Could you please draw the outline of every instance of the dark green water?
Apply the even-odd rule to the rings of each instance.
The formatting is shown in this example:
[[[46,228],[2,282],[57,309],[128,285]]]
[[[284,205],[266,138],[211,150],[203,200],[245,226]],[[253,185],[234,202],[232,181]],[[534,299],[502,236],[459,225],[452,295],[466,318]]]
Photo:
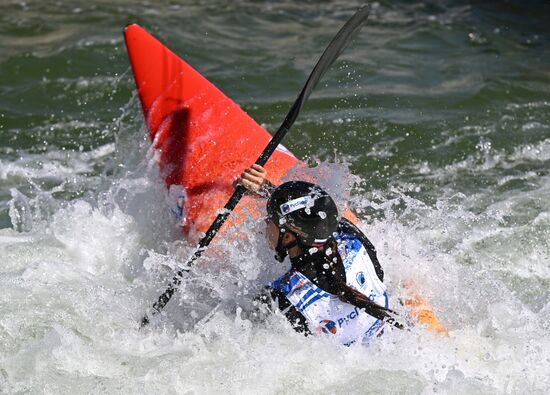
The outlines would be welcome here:
[[[164,278],[148,273],[154,265],[178,262],[177,246],[148,211],[162,199],[159,180],[145,159],[148,144],[121,33],[126,24],[139,23],[196,68],[272,132],[279,125],[326,44],[360,4],[353,1],[209,1],[1,1],[0,8],[0,251],[2,255],[0,317],[0,392],[98,392],[221,391],[223,381],[230,392],[257,392],[261,387],[278,394],[288,392],[287,381],[304,391],[364,393],[366,383],[386,392],[390,383],[398,393],[545,393],[548,389],[550,253],[550,9],[549,1],[474,1],[374,2],[367,25],[315,91],[284,143],[301,159],[344,163],[355,176],[351,199],[377,247],[389,275],[390,292],[399,296],[398,285],[409,276],[421,283],[451,331],[451,340],[434,341],[416,334],[416,340],[394,339],[372,348],[369,363],[359,349],[343,353],[296,337],[289,341],[280,321],[251,330],[230,314],[213,321],[223,329],[211,340],[203,333],[138,335],[131,324],[162,287]],[[314,352],[339,364],[333,370],[314,364],[300,371],[301,355]],[[287,349],[294,348],[288,369],[271,370],[268,356],[281,361]],[[178,366],[165,366],[156,353],[160,346]],[[114,294],[121,295],[118,311],[107,308]],[[249,267],[245,282],[260,278]],[[67,355],[82,354],[87,363]],[[57,304],[68,294],[72,302]],[[232,299],[220,290],[219,299]],[[143,249],[150,258],[143,264]],[[238,351],[241,359],[228,355]]]

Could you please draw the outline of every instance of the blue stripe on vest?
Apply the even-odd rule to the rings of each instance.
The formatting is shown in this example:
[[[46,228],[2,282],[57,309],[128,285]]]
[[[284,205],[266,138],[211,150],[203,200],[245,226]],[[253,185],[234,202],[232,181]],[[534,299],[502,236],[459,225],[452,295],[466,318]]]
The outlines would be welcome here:
[[[363,339],[367,339],[371,337],[383,324],[383,320],[377,320],[365,333]],[[385,302],[385,307],[388,308],[389,303],[389,300],[386,292],[384,292]]]
[[[296,306],[298,310],[302,311],[307,307],[313,303],[315,301],[323,297],[329,296],[329,294],[317,287],[316,288],[310,289],[304,296]]]
[[[308,290],[305,295],[301,298],[300,299],[296,306],[297,309],[302,310],[302,306],[315,292],[316,291],[312,288]]]
[[[367,339],[371,337],[382,325],[383,324],[382,320],[377,320],[365,333],[365,334],[363,337],[363,339]]]
[[[302,308],[303,311],[313,303],[319,299],[324,298],[329,296],[328,294],[324,293],[318,293],[320,294],[316,295],[307,302]]]

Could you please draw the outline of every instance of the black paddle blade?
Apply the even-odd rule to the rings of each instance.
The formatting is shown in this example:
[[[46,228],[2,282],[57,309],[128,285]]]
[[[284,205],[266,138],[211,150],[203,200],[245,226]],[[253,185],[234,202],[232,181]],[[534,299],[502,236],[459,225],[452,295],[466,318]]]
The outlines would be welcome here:
[[[359,31],[367,19],[370,10],[368,5],[364,5],[346,22],[329,44],[321,56],[311,73],[302,90],[293,104],[279,129],[270,141],[265,149],[255,163],[263,166],[275,150],[294,123],[306,101],[319,81],[332,65],[353,38]]]
[[[366,21],[370,10],[367,4],[358,10],[343,26],[332,40],[321,56],[314,68],[301,92],[288,115],[285,121],[290,127],[294,122],[301,109],[308,98],[319,81],[347,46],[352,39],[358,32]]]
[[[273,153],[295,121],[303,105],[319,81],[365,22],[370,10],[366,4],[354,14],[339,31],[325,50],[314,68],[301,92],[290,109],[281,126],[255,162],[263,166]],[[243,186],[238,186],[231,197],[199,243],[194,253],[181,269],[176,273],[168,287],[153,305],[151,316],[159,313],[169,301],[181,282],[182,271],[186,271],[208,246],[246,191]],[[146,314],[142,319],[140,327],[146,326],[149,322],[149,318]]]

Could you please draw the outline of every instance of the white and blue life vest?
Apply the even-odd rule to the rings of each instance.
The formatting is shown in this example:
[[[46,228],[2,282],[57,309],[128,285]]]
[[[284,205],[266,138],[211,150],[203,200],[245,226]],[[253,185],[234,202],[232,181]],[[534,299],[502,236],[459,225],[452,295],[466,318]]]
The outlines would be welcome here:
[[[292,304],[305,318],[311,332],[332,337],[342,344],[347,345],[359,341],[364,343],[382,331],[383,321],[368,314],[363,310],[351,304],[344,302],[335,295],[322,290],[299,271],[291,270],[271,284],[273,288],[281,291]],[[341,232],[336,238],[339,253],[342,259],[345,270],[347,284],[365,295],[380,306],[388,307],[388,299],[385,286],[378,277],[372,262],[365,248],[359,239],[352,235]]]

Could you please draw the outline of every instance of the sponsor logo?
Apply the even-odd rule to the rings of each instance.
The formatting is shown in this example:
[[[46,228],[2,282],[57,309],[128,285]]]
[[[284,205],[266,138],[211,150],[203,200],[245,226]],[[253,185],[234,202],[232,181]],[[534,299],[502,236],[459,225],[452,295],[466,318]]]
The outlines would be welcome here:
[[[340,328],[345,324],[347,325],[349,322],[357,318],[359,314],[359,309],[358,307],[354,307],[356,308],[350,313],[344,317],[340,317],[337,321],[338,325]]]
[[[326,334],[336,334],[337,330],[335,322],[330,320],[321,320],[318,325],[317,330],[318,332],[322,332]]]
[[[361,271],[357,273],[356,278],[357,281],[360,286],[361,284],[361,286],[365,284],[366,280],[364,272]]]
[[[296,292],[299,289],[306,284],[306,281],[303,279],[302,279],[291,289],[290,293]]]
[[[310,196],[307,196],[295,199],[294,199],[280,205],[280,210],[282,215],[288,214],[297,210],[309,207],[312,207],[314,203],[314,199]]]
[[[327,334],[336,334],[338,329],[338,328],[342,328],[346,326],[359,317],[360,310],[356,306],[355,309],[345,316],[337,318],[335,323],[334,321],[325,319],[320,321],[316,329],[319,333],[321,332]]]

